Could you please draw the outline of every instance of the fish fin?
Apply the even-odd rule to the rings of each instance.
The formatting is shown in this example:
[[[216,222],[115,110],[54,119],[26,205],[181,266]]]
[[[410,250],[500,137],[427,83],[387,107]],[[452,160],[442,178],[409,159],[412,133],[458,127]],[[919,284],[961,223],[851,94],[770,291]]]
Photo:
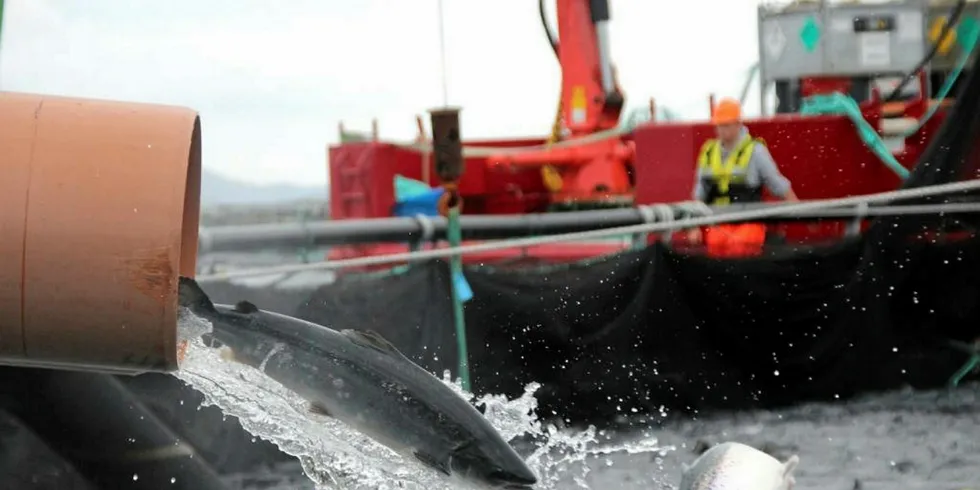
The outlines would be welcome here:
[[[259,312],[259,308],[251,302],[245,301],[244,300],[237,303],[236,304],[233,311],[244,314],[249,314]]]
[[[416,459],[424,465],[448,476],[451,476],[451,471],[447,463],[438,462],[435,457],[419,451],[415,451],[413,454]]]
[[[315,402],[311,402],[308,407],[309,412],[315,414],[330,417],[334,417],[325,406],[321,404]]]
[[[213,303],[208,296],[194,279],[180,275],[178,287],[178,304],[194,311],[203,311],[212,312],[216,311]]]
[[[402,357],[406,357],[397,348],[376,332],[371,330],[364,331],[347,329],[340,332],[353,342],[364,347],[369,347],[381,352]]]
[[[782,475],[785,479],[792,480],[793,478],[792,474],[800,462],[800,458],[794,454],[785,461],[782,466]]]
[[[690,465],[682,462],[681,465],[682,474],[684,474],[688,473],[693,465]]]

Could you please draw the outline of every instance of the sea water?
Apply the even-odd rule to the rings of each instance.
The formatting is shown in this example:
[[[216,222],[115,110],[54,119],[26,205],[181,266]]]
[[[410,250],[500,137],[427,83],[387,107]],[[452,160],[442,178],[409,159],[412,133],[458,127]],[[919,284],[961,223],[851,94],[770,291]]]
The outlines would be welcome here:
[[[399,489],[454,490],[463,488],[458,480],[452,480],[400,455],[335,419],[312,413],[308,409],[308,402],[256,369],[222,359],[217,350],[205,346],[200,336],[211,331],[211,324],[182,307],[179,314],[179,342],[187,347],[176,376],[203,394],[205,405],[216,405],[224,414],[238,417],[245,431],[276,444],[282,451],[298,458],[306,474],[319,489]],[[626,442],[611,443],[592,427],[581,431],[559,430],[556,426],[542,423],[533,415],[536,405],[534,394],[540,385],[530,383],[521,397],[510,401],[505,396],[489,395],[476,399],[451,380],[447,371],[442,380],[462,397],[485,407],[485,416],[507,441],[525,437],[535,442],[525,461],[540,479],[536,489],[589,488],[586,479],[592,465],[612,465],[605,456],[620,453],[648,453],[657,460],[673,448],[660,446],[654,437],[645,435]],[[674,479],[662,469],[653,467],[645,476],[632,479],[637,488],[671,488],[664,481]]]

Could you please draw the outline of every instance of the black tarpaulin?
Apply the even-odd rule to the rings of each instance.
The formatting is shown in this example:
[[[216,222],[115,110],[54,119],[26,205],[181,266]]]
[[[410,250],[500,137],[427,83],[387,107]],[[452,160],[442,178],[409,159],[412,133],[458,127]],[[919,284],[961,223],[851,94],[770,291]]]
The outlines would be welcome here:
[[[589,264],[549,270],[467,270],[474,297],[466,306],[467,333],[474,392],[518,395],[531,380],[543,384],[538,398],[543,411],[576,420],[607,419],[616,415],[654,411],[662,407],[687,410],[733,409],[781,405],[807,400],[837,400],[867,391],[910,386],[933,387],[940,385],[967,359],[943,343],[946,338],[968,340],[980,335],[980,279],[980,249],[976,240],[944,244],[923,244],[890,249],[891,260],[883,255],[877,260],[894,265],[902,255],[916,258],[901,282],[885,282],[875,267],[856,273],[867,256],[865,243],[859,240],[834,247],[752,260],[724,261],[678,254],[660,245]],[[455,339],[448,292],[449,274],[445,263],[433,261],[393,277],[348,278],[317,290],[294,314],[334,328],[352,328],[377,330],[417,363],[437,374],[456,370]]]
[[[976,220],[918,216],[879,218],[862,237],[832,246],[785,251],[751,259],[721,260],[678,253],[661,244],[585,264],[545,268],[467,269],[467,277],[476,296],[465,307],[473,391],[519,395],[530,381],[542,383],[539,399],[543,415],[553,413],[574,420],[597,420],[664,407],[687,410],[736,409],[787,404],[807,400],[837,400],[868,391],[910,386],[933,387],[944,384],[967,356],[948,347],[948,339],[967,341],[980,337],[980,244],[974,232]],[[438,374],[457,365],[447,265],[437,261],[416,265],[402,274],[366,277],[349,276],[319,289],[292,314],[332,327],[376,330],[423,366]],[[971,71],[957,104],[906,183],[907,188],[979,177],[980,85],[976,71]],[[919,201],[943,202],[949,196]]]

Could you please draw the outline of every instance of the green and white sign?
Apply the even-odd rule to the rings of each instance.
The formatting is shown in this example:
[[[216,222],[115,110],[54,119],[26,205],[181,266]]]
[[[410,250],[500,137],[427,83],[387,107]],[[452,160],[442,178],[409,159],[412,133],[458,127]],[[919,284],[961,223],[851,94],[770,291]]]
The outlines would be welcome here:
[[[809,16],[804,22],[799,34],[802,44],[807,51],[812,53],[815,50],[819,43],[821,35],[821,31],[818,23],[813,16]]]

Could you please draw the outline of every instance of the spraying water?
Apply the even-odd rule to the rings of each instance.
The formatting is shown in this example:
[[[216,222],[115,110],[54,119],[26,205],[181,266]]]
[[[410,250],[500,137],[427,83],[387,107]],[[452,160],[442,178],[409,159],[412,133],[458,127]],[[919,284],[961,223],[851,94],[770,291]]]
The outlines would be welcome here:
[[[258,369],[223,360],[217,350],[205,347],[200,336],[211,331],[209,323],[182,307],[179,316],[179,340],[188,346],[177,376],[204,394],[205,404],[218,406],[225,414],[239,418],[243,427],[251,433],[276,444],[281,450],[298,458],[307,474],[319,489],[410,489],[447,490],[465,488],[457,481],[452,481],[412,461],[406,460],[391,450],[334,419],[312,413],[308,409],[308,402],[265,375]],[[599,458],[616,453],[648,453],[661,456],[671,448],[660,447],[655,438],[647,436],[631,441],[612,444],[601,440],[602,435],[593,428],[573,433],[562,431],[552,425],[544,425],[532,415],[536,407],[535,392],[539,386],[531,383],[520,398],[511,400],[495,395],[484,396],[474,402],[485,407],[485,416],[507,441],[524,436],[536,442],[525,460],[538,476],[540,489],[589,488],[586,482],[590,464],[610,464]],[[671,488],[663,480],[673,480],[672,475],[663,476],[663,471],[651,472],[647,481],[635,481],[637,488]],[[449,380],[448,371],[442,379],[461,396],[472,401],[473,397]]]

